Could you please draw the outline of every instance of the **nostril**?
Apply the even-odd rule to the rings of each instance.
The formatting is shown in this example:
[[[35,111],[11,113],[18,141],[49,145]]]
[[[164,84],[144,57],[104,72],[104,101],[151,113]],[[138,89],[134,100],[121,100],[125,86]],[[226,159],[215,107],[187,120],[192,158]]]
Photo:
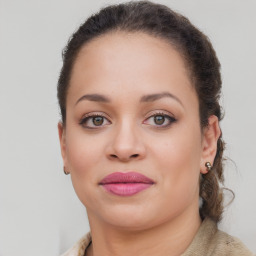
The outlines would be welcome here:
[[[110,154],[109,157],[113,159],[120,159],[122,161],[129,161],[129,159],[131,159],[138,158],[139,156],[139,154],[133,154],[129,156],[129,155],[127,156],[123,156],[114,154]]]

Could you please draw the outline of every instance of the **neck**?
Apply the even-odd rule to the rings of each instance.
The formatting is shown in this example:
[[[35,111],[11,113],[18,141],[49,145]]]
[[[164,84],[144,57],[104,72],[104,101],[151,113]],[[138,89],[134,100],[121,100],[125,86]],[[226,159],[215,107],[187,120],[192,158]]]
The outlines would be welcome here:
[[[175,256],[181,255],[191,243],[201,223],[199,213],[187,215],[185,212],[184,214],[179,216],[168,222],[165,222],[155,227],[149,229],[128,231],[119,229],[110,225],[95,220],[89,217],[93,241],[87,253],[88,256],[114,256],[121,255],[126,256],[130,255],[151,256],[163,256],[168,255]]]

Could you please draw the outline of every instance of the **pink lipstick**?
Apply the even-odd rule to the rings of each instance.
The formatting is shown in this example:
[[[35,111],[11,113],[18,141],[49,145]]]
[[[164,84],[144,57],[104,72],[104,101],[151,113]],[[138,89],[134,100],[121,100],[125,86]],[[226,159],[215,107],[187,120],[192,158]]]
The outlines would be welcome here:
[[[154,184],[154,181],[147,177],[139,173],[135,172],[128,172],[126,173],[116,172],[107,176],[100,181],[99,185],[103,186],[104,189],[109,192],[116,195],[121,196],[131,196],[140,192],[148,188]]]

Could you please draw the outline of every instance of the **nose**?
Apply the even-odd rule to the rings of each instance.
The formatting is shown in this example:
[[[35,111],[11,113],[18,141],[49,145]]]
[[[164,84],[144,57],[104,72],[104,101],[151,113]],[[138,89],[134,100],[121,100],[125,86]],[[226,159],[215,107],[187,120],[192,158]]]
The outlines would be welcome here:
[[[109,145],[107,151],[107,155],[108,159],[113,160],[124,162],[128,162],[132,160],[139,160],[144,158],[146,154],[146,150],[145,145],[143,142],[142,136],[141,136],[138,131],[138,127],[137,129],[128,124],[123,123],[120,127],[118,127],[114,130],[113,131],[113,136],[111,136]]]

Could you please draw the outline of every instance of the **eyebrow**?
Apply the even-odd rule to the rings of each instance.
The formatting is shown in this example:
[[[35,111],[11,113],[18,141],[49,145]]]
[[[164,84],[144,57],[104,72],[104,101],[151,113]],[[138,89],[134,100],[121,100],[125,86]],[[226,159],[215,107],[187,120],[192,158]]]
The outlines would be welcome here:
[[[145,95],[141,97],[140,102],[153,102],[160,99],[167,97],[171,98],[175,100],[181,104],[183,107],[181,100],[174,95],[168,92],[161,92],[163,93],[158,93]],[[77,104],[81,101],[86,100],[90,101],[107,103],[111,102],[110,98],[106,97],[105,95],[97,94],[87,94],[85,95],[84,95],[80,98],[77,100],[76,104]]]
[[[84,95],[80,98],[77,100],[76,105],[81,101],[85,100],[97,102],[102,102],[106,103],[110,102],[110,99],[107,97],[103,95],[99,94],[87,94],[85,95]]]
[[[183,106],[183,105],[180,99],[178,98],[174,95],[168,92],[164,92],[160,93],[152,94],[142,96],[140,100],[140,102],[151,102],[167,97],[171,98],[177,101],[178,102]]]

